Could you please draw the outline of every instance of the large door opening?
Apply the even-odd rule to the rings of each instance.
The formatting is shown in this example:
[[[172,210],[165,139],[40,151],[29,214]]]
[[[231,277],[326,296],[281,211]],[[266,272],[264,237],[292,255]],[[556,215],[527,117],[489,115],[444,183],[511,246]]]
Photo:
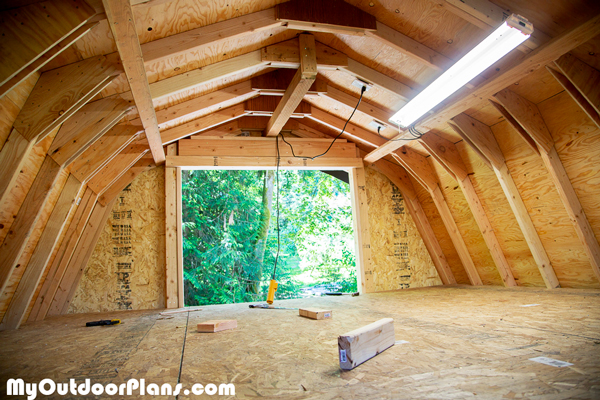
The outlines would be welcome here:
[[[276,299],[307,297],[327,291],[357,292],[357,279],[350,185],[332,174],[314,170],[280,170],[278,186],[276,171],[272,170],[182,170],[182,211],[184,302],[185,306],[261,301],[265,300],[277,253],[277,187],[279,186],[279,255],[276,275],[279,284]]]

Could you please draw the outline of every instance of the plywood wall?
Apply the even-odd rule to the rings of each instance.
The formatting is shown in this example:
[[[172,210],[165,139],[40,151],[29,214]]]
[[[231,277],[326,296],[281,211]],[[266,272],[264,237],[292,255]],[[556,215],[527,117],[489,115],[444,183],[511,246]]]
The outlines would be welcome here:
[[[371,275],[371,285],[366,291],[384,291],[438,285],[442,284],[434,265],[410,215],[405,207],[404,200],[400,191],[383,175],[371,169],[367,168],[365,173],[368,204],[371,246],[371,270],[365,272]]]
[[[69,313],[96,312],[102,311],[155,309],[164,308],[165,232],[164,167],[159,167],[146,172],[137,177],[118,197],[111,214],[85,270],[69,309]]]

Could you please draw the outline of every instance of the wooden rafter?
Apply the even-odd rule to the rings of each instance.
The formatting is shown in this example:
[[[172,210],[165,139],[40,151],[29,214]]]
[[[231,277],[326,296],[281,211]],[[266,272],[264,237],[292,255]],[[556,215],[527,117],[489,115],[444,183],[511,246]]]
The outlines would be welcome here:
[[[164,164],[165,156],[160,133],[147,78],[141,49],[135,26],[134,18],[130,3],[117,0],[103,0],[105,9],[117,48],[125,70],[134,100],[145,130],[151,152],[157,165]]]
[[[486,125],[463,113],[458,115],[452,120],[456,131],[466,141],[483,153],[489,160],[515,216],[547,288],[551,289],[561,287],[554,271],[553,267],[525,205],[510,173],[503,154],[490,128]]]
[[[448,120],[472,107],[476,106],[484,99],[488,98],[513,83],[526,77],[573,49],[600,34],[600,15],[595,15],[585,22],[544,44],[522,58],[513,62],[502,72],[471,90],[465,90],[463,94],[431,115],[426,117],[416,124],[416,129],[422,132],[427,132],[433,129],[445,129]],[[403,145],[402,141],[393,141],[405,137],[406,132],[402,132],[364,157],[366,162],[373,162],[396,150]]]
[[[554,145],[554,141],[542,116],[537,106],[533,103],[513,92],[505,90],[494,96],[510,114],[513,118],[509,123],[521,125],[519,129],[528,133],[538,146],[540,155],[552,179],[564,206],[575,228],[577,234],[588,256],[593,271],[597,279],[600,280],[600,246],[561,160]]]

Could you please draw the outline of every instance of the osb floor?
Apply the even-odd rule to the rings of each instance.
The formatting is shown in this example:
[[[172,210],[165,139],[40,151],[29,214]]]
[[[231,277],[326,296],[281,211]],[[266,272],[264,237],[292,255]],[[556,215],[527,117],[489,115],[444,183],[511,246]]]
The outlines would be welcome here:
[[[298,317],[297,311],[249,309],[246,304],[207,307],[196,313],[181,313],[170,319],[161,319],[158,311],[108,313],[64,316],[24,326],[18,332],[0,332],[0,377],[3,397],[6,393],[6,379],[20,376],[28,383],[51,377],[58,382],[89,377],[93,383],[120,383],[132,378],[145,378],[146,383],[177,383],[181,365],[181,381],[188,389],[195,383],[235,383],[237,398],[320,399],[459,399],[475,397],[486,399],[577,399],[600,398],[600,291],[580,290],[507,289],[494,287],[438,287],[365,295],[281,301],[277,305],[290,307],[307,306],[332,308],[333,320],[316,321]],[[351,371],[342,372],[338,366],[337,335],[385,317],[394,318],[396,339],[410,342],[396,345]],[[238,329],[210,334],[195,333],[195,324],[208,319],[238,319]],[[121,318],[123,323],[119,326],[86,328],[84,322],[101,318]],[[560,368],[529,361],[539,355],[569,362],[574,366]],[[181,355],[187,322],[189,328],[182,362]]]

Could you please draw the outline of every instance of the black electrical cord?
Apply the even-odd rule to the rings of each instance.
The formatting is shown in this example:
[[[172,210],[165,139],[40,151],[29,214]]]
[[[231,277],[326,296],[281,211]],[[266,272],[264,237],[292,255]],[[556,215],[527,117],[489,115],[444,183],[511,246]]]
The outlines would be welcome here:
[[[389,139],[382,136],[380,132],[381,126],[378,127],[377,132],[379,136],[383,138],[393,142],[400,141],[411,141],[420,139],[424,134],[425,133],[420,132],[412,125],[408,127],[408,133],[413,137],[411,138]]]
[[[272,279],[275,280],[277,266],[280,249],[280,244],[279,205],[279,169],[280,163],[279,136],[281,136],[283,140],[290,148],[294,158],[310,159],[313,160],[328,153],[337,139],[343,134],[349,121],[350,121],[361,102],[363,95],[367,88],[367,87],[363,85],[360,96],[356,105],[349,118],[348,118],[341,131],[334,139],[323,153],[312,157],[302,156],[297,156],[294,152],[293,146],[285,140],[285,138],[281,132],[277,135],[276,140],[277,159],[276,166],[277,205],[276,206],[277,210],[276,214],[277,226],[277,251],[274,264],[274,268],[272,276]]]

